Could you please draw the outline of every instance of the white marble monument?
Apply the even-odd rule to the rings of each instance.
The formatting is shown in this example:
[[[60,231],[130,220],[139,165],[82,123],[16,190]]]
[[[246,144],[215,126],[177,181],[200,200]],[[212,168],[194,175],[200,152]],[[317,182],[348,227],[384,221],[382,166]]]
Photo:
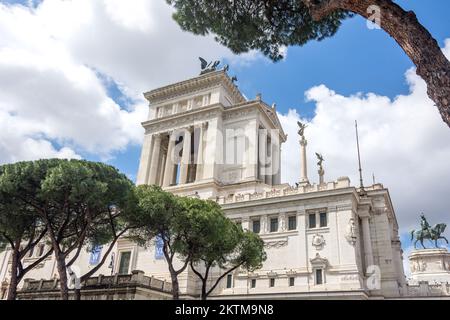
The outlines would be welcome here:
[[[301,159],[298,185],[292,186],[281,181],[281,146],[287,139],[277,115],[276,107],[263,102],[261,94],[252,100],[246,100],[225,70],[211,70],[197,77],[144,93],[149,103],[149,117],[143,124],[145,135],[136,184],[156,184],[177,195],[195,196],[216,201],[222,206],[227,216],[246,229],[259,233],[265,243],[268,258],[261,269],[250,274],[238,269],[214,291],[212,298],[231,299],[360,299],[402,297],[406,285],[402,260],[402,253],[394,207],[387,188],[380,184],[366,187],[363,197],[346,176],[329,181],[314,183],[308,179],[306,168],[306,134],[304,128],[300,137]],[[111,271],[128,274],[135,270],[142,270],[146,276],[164,280],[170,279],[166,264],[155,247],[141,248],[125,239],[120,239],[109,261],[97,274],[109,275]],[[199,297],[199,282],[191,270],[179,276],[182,298],[195,298]],[[51,279],[57,275],[54,258],[50,258],[27,276],[34,279]],[[10,257],[9,252],[0,254],[0,283],[7,282]],[[89,269],[90,253],[82,252],[75,267],[84,272]],[[32,262],[36,256],[26,257]],[[213,277],[220,275],[218,269]]]

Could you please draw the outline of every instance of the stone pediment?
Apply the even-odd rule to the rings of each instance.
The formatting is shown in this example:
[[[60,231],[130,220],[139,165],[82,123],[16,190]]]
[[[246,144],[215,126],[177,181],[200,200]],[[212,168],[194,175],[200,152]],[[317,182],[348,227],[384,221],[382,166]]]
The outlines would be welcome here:
[[[311,265],[314,267],[325,269],[329,266],[329,264],[328,259],[321,257],[319,253],[317,253],[315,258],[311,259],[310,260]]]
[[[262,106],[265,113],[268,117],[273,123],[276,128],[280,130],[281,137],[282,135],[286,141],[287,137],[285,134],[282,126],[277,115],[277,113],[276,108],[272,108],[267,105],[268,104],[262,103]]]

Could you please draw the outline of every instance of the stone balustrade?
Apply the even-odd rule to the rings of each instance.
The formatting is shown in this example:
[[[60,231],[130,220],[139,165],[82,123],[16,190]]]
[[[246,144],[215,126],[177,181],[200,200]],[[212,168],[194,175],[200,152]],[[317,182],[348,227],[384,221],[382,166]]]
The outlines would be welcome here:
[[[131,275],[120,275],[108,276],[100,275],[96,277],[92,277],[88,279],[81,284],[82,295],[91,296],[90,292],[97,292],[100,290],[106,290],[113,291],[125,288],[141,288],[148,289],[154,292],[159,292],[165,294],[171,294],[172,288],[172,283],[151,277],[145,276],[143,271],[133,271]],[[58,279],[50,280],[40,280],[26,279],[22,288],[19,290],[18,295],[19,299],[32,299],[37,297],[40,298],[59,294],[60,284]]]
[[[324,191],[346,188],[350,187],[350,179],[347,177],[341,177],[337,181],[320,184],[300,185],[295,187],[288,185],[283,185],[272,189],[268,191],[259,192],[253,193],[237,194],[230,197],[218,197],[216,201],[220,204],[228,204],[272,198],[301,194]],[[378,189],[376,184],[375,186],[371,187],[375,190]]]
[[[450,297],[450,284],[446,283],[434,284],[430,284],[426,281],[422,281],[417,284],[409,284],[407,287],[406,297],[411,297],[424,298],[429,297]]]

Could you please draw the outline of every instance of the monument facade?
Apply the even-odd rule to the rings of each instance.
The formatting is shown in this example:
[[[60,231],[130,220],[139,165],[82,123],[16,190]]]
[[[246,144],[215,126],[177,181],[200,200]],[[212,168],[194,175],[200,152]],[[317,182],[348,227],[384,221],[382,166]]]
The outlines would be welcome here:
[[[217,71],[217,64],[202,61],[203,70],[200,76],[144,93],[149,103],[149,117],[143,124],[145,134],[136,184],[155,184],[174,194],[214,200],[220,204],[228,217],[245,228],[259,234],[264,241],[268,257],[262,268],[252,273],[238,270],[224,279],[210,297],[216,299],[329,299],[361,299],[402,297],[407,292],[398,224],[388,189],[380,183],[361,189],[352,185],[348,177],[338,177],[329,181],[325,180],[324,157],[317,153],[319,180],[316,184],[307,173],[307,126],[299,122],[299,137],[287,137],[278,118],[276,106],[265,103],[260,94],[250,100],[246,99],[235,84],[236,80],[227,74],[228,67]],[[107,261],[97,275],[124,277],[130,275],[158,279],[163,283],[171,279],[157,240],[151,248],[143,248],[121,238]],[[301,153],[300,166],[297,185],[292,186],[281,181],[281,159],[282,145],[288,139],[298,139]],[[196,299],[199,295],[199,281],[190,269],[180,276],[181,297]],[[52,279],[56,277],[55,260],[51,256],[27,276],[33,279]],[[102,247],[94,251],[82,253],[72,270],[84,273],[102,256]],[[7,285],[10,254],[4,252],[0,257],[0,282]],[[42,250],[36,250],[27,259],[32,262]],[[218,277],[221,270],[216,270],[212,277]]]

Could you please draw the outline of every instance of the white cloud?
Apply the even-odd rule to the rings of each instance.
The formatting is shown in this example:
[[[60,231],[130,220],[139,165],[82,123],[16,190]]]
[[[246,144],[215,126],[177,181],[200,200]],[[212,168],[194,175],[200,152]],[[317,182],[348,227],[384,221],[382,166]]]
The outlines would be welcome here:
[[[447,58],[448,59],[450,60],[450,39],[446,39],[445,42],[445,46],[443,50],[444,54]]]
[[[216,43],[212,37],[198,37],[182,31],[171,18],[172,10],[164,1],[140,0],[130,1],[114,0],[45,0],[41,2],[29,1],[28,6],[0,4],[0,104],[0,113],[9,126],[0,137],[0,163],[45,157],[79,157],[79,153],[98,155],[104,159],[132,144],[140,143],[144,132],[139,124],[147,118],[148,108],[141,92],[196,74],[199,70],[198,55],[212,60],[221,57],[237,59],[229,50]],[[115,82],[122,92],[132,103],[122,108],[114,101],[104,81],[105,77]],[[254,61],[252,53],[242,57],[242,61]],[[35,146],[30,148],[27,142]]]
[[[314,152],[322,152],[325,158],[326,179],[330,181],[349,174],[354,186],[359,184],[354,121],[358,119],[365,185],[372,184],[372,173],[375,173],[376,181],[384,184],[390,192],[402,232],[407,232],[417,226],[419,213],[424,212],[429,216],[430,223],[448,222],[450,202],[447,195],[450,188],[450,131],[442,120],[433,103],[427,96],[425,82],[411,69],[405,75],[410,88],[410,94],[400,95],[393,100],[373,93],[344,96],[337,93],[323,85],[317,86],[306,92],[306,99],[316,103],[316,112],[311,121],[303,120],[309,124],[306,133],[308,141],[308,167],[310,180],[317,182],[318,176]],[[290,110],[288,114],[280,115],[281,123],[290,137],[282,149],[290,151],[282,153],[283,180],[293,183],[299,180],[300,170],[300,153],[296,121],[301,119],[296,110]],[[447,41],[446,51],[450,49],[450,41]]]

